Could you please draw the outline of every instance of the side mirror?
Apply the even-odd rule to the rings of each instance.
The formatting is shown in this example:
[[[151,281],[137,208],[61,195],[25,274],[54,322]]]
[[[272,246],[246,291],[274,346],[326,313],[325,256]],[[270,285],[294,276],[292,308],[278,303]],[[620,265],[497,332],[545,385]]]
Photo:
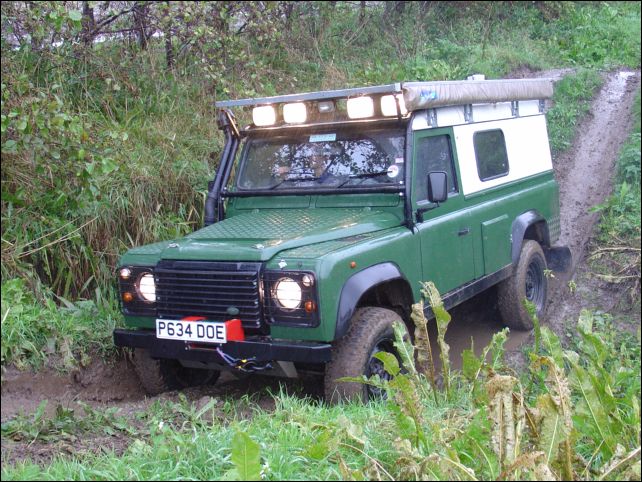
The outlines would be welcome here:
[[[428,174],[427,179],[427,194],[429,202],[436,203],[445,202],[448,196],[447,175],[445,171],[433,171]]]

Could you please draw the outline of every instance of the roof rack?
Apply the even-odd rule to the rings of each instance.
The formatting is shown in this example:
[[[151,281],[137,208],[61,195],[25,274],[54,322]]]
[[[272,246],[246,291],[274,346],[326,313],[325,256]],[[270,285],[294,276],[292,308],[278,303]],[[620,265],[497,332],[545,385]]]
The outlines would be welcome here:
[[[218,108],[248,106],[257,106],[271,104],[319,100],[328,100],[361,96],[375,94],[389,94],[402,92],[400,83],[386,85],[336,90],[314,92],[259,98],[252,98],[237,100],[219,101],[214,104]]]
[[[404,82],[377,86],[313,92],[269,97],[221,101],[214,103],[217,108],[249,106],[256,106],[294,102],[327,100],[356,97],[366,95],[381,95],[399,93],[403,92],[405,104],[408,111],[420,110],[433,107],[526,100],[539,100],[551,98],[553,94],[553,84],[552,79],[499,79],[494,80],[431,81],[421,82]]]

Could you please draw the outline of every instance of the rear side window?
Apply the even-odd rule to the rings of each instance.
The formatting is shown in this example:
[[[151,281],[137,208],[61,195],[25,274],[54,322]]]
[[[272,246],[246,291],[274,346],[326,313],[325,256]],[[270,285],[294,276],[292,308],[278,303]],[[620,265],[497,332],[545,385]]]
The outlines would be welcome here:
[[[475,152],[478,172],[480,180],[484,181],[508,175],[509,169],[504,133],[499,129],[476,132],[473,137],[474,148]]]

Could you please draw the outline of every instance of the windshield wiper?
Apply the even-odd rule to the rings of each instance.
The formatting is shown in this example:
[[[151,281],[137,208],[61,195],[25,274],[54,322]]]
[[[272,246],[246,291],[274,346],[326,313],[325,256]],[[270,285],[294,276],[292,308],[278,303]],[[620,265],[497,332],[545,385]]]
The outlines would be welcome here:
[[[388,169],[380,171],[372,172],[367,172],[358,174],[350,175],[344,182],[337,186],[337,187],[341,187],[345,185],[347,183],[354,179],[362,179],[380,176],[381,175],[388,174]]]
[[[286,182],[308,181],[315,181],[319,180],[322,176],[300,176],[302,177],[297,177],[284,179],[280,181],[274,185],[269,188],[269,190],[272,190],[276,188]]]

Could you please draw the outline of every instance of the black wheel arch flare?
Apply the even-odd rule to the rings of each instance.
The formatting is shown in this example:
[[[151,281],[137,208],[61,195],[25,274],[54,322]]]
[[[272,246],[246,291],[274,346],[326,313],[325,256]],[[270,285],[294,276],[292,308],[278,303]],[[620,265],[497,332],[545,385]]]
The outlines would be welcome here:
[[[544,247],[550,247],[550,238],[548,226],[545,218],[536,210],[529,210],[519,215],[512,223],[511,236],[512,241],[511,254],[512,265],[516,265],[520,257],[521,249],[526,233],[531,226],[538,226],[535,237],[529,238],[539,242]]]
[[[366,268],[351,276],[344,285],[341,291],[338,308],[335,334],[334,339],[336,340],[344,336],[349,327],[350,321],[356,310],[360,299],[370,290],[383,283],[400,280],[404,282],[410,291],[410,284],[397,265],[391,262],[384,262]]]

